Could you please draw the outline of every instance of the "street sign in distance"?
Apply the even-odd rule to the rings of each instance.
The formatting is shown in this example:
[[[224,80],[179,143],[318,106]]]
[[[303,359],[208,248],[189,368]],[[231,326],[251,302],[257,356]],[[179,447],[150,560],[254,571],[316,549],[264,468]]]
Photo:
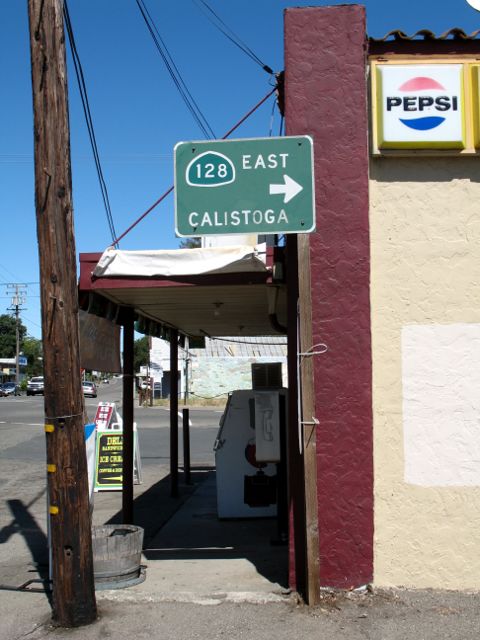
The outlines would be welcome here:
[[[315,229],[315,214],[313,168],[313,140],[308,136],[265,138],[218,141],[180,142],[175,147],[175,218],[177,235],[189,237],[194,236],[255,233],[266,234],[308,233]]]

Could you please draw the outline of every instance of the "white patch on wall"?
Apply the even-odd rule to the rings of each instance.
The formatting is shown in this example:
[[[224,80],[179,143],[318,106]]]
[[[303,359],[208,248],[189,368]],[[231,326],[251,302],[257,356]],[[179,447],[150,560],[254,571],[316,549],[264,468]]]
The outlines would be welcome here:
[[[402,327],[403,422],[404,436],[405,478],[406,483],[422,486],[480,486],[480,324],[453,324],[449,325],[414,325]]]

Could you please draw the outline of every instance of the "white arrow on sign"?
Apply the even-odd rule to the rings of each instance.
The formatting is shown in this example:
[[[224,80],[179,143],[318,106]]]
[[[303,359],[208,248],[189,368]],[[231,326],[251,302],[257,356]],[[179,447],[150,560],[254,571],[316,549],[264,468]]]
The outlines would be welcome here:
[[[284,184],[269,184],[269,191],[270,195],[284,194],[284,203],[287,203],[303,190],[303,187],[294,180],[288,176],[289,175],[284,174]]]

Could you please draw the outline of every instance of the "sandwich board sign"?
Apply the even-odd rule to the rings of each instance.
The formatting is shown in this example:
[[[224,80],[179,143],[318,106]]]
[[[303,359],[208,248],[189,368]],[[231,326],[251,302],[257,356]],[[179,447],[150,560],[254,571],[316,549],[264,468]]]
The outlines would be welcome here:
[[[84,430],[87,462],[89,494],[90,500],[92,502],[95,473],[96,449],[96,436],[95,423],[90,423],[84,426]]]
[[[239,234],[272,234],[307,233],[315,230],[315,215],[313,165],[313,139],[308,136],[292,136],[220,141],[180,142],[175,147],[175,218],[177,235],[186,237],[212,235]]]
[[[115,403],[99,403],[95,419],[96,429],[96,455],[94,491],[108,491],[121,490],[123,486],[123,421],[116,409]],[[136,423],[134,423],[134,484],[141,484],[142,480],[141,469],[141,461]]]

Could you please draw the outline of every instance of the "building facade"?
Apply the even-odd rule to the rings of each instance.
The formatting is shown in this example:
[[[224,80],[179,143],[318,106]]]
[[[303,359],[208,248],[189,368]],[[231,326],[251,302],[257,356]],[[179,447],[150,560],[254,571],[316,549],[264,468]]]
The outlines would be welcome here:
[[[189,348],[185,346],[179,349],[179,396],[192,402],[214,400],[225,400],[228,394],[235,390],[252,388],[252,366],[258,364],[279,363],[282,368],[282,378],[283,386],[287,386],[286,338],[267,336],[256,338],[252,337],[246,338],[234,337],[228,338],[205,338],[205,348]],[[152,338],[150,354],[150,374],[158,384],[159,396],[170,397],[170,350],[169,343],[159,338]]]
[[[423,588],[480,589],[480,409],[478,395],[480,330],[479,267],[480,199],[478,121],[478,34],[467,35],[455,30],[440,37],[424,32],[413,38],[397,33],[381,42],[365,38],[365,9],[357,5],[286,10],[286,110],[287,134],[311,134],[315,142],[315,175],[317,206],[317,229],[310,239],[313,342],[325,342],[329,351],[315,359],[316,459],[320,583],[347,588],[373,581],[375,585]],[[417,66],[406,70],[414,80],[375,92],[371,87],[375,64]],[[432,110],[443,102],[458,110],[462,126],[453,133],[429,137],[424,130],[442,123],[447,116]],[[386,127],[388,114],[377,114],[381,104],[385,110],[401,104],[409,113],[398,118],[409,130],[406,143]],[[432,64],[447,64],[461,76],[457,91],[432,77]],[[421,132],[421,145],[412,144],[412,127]]]

